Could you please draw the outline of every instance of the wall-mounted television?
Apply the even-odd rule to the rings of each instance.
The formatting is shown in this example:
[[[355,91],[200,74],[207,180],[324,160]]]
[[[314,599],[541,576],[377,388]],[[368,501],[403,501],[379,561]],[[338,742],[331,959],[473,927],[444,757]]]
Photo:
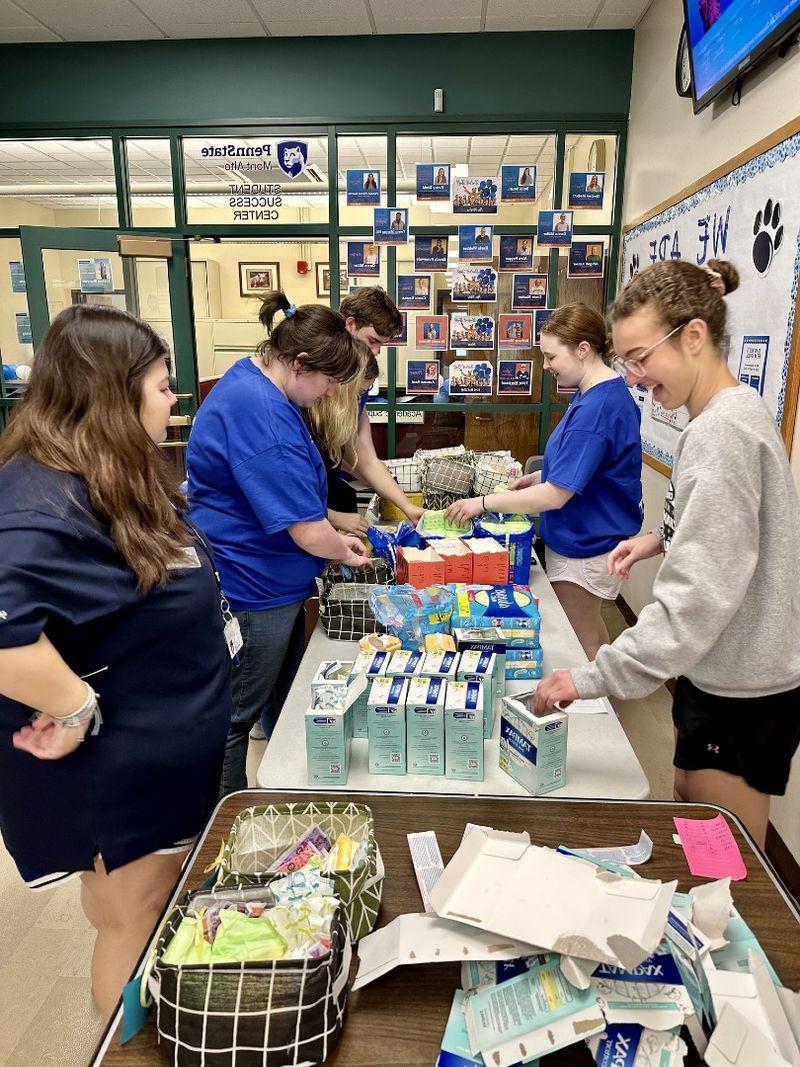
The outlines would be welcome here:
[[[701,110],[771,49],[777,46],[800,26],[800,0],[683,0],[693,80],[694,113]]]

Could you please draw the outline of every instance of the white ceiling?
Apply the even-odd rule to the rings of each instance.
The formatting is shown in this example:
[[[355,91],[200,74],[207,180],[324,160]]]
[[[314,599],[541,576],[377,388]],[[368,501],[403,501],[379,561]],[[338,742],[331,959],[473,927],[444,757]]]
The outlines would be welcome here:
[[[0,0],[0,43],[209,38],[427,33],[539,30],[622,29],[635,27],[652,0],[461,0],[454,16],[452,0],[357,0],[296,0],[288,5],[282,0],[159,0]]]

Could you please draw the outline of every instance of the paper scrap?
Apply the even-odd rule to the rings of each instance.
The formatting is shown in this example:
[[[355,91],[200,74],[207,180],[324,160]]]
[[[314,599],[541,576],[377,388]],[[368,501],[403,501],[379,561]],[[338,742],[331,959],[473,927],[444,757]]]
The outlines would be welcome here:
[[[711,1067],[749,1067],[756,1064],[760,1067],[790,1067],[786,1060],[777,1052],[772,1042],[754,1025],[729,1004],[725,1004],[721,1010],[718,1023],[711,1037],[705,1053],[705,1062]]]
[[[730,889],[730,878],[726,878],[689,889],[693,906],[692,921],[710,940],[715,941],[722,938],[731,916],[732,900]]]
[[[717,878],[729,877],[734,880],[744,879],[747,875],[746,865],[728,824],[723,815],[719,814],[714,819],[702,820],[674,818],[674,822],[677,829],[690,871],[694,875],[702,877]]]
[[[433,910],[429,902],[429,893],[438,880],[444,868],[443,862],[436,835],[433,831],[407,834],[414,869],[425,911],[431,914]]]
[[[638,842],[633,844],[613,847],[585,848],[569,851],[579,851],[580,855],[589,857],[598,861],[620,865],[633,866],[641,865],[649,860],[652,854],[653,842],[644,830],[641,830]]]
[[[591,715],[604,714],[609,714],[609,707],[604,703],[602,699],[578,699],[567,705],[563,706],[563,710],[567,711],[570,715],[577,714]]]

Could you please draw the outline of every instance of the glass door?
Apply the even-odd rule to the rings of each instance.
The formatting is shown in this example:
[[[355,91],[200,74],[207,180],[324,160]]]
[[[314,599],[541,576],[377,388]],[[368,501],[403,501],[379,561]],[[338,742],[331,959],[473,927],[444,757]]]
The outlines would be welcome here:
[[[99,304],[121,307],[146,321],[168,342],[179,401],[178,412],[172,416],[170,436],[164,447],[174,450],[180,461],[198,401],[198,382],[185,242],[152,234],[120,234],[110,230],[33,227],[20,227],[23,265],[26,279],[31,340],[34,352],[56,314],[71,304]]]

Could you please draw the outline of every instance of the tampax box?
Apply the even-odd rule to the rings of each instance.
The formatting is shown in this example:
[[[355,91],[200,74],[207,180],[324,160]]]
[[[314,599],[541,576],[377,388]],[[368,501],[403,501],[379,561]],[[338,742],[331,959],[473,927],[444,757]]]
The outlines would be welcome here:
[[[473,555],[473,571],[472,582],[503,586],[507,585],[509,578],[509,550],[492,538],[470,538],[463,541]]]
[[[384,677],[374,679],[369,694],[367,708],[368,748],[368,768],[370,773],[404,775],[407,769],[406,702],[408,687],[408,679],[400,677]]]
[[[407,650],[401,649],[393,654],[384,673],[389,676],[413,677],[420,674],[425,654],[418,650]]]
[[[356,738],[367,738],[367,703],[369,688],[375,678],[385,673],[386,669],[391,658],[391,654],[383,651],[378,651],[367,653],[360,653],[353,664],[352,675],[366,675],[366,684],[357,697],[351,705],[352,727],[352,736]]]
[[[434,584],[445,584],[445,563],[434,548],[419,549],[410,547],[400,547],[397,551],[397,584],[410,584],[416,588],[421,589]]]
[[[483,781],[484,775],[483,700],[483,682],[456,680],[447,684],[445,706],[445,775],[449,778]]]
[[[467,650],[461,654],[458,669],[458,679],[469,681],[479,681],[483,683],[484,738],[490,738],[493,734],[496,699],[496,682],[497,660],[495,654],[489,651]]]
[[[443,775],[445,770],[444,733],[444,712],[447,683],[442,677],[417,677],[409,681],[406,705],[407,757],[408,773]]]
[[[459,659],[459,653],[450,651],[432,652],[426,654],[423,660],[421,675],[431,677],[439,677],[449,680],[455,680],[457,676],[457,670]]]
[[[490,651],[494,653],[496,658],[494,695],[498,713],[500,708],[500,702],[505,693],[505,674],[506,652],[508,644],[502,630],[498,627],[477,625],[473,627],[465,627],[453,629],[453,636],[456,642],[456,646],[460,652],[471,650]]]
[[[464,540],[455,538],[436,540],[436,551],[445,563],[445,583],[469,583],[473,581],[473,554]]]
[[[560,710],[545,716],[533,715],[533,692],[504,698],[500,732],[499,755],[500,768],[511,776],[533,795],[540,795],[566,785],[568,715]]]
[[[349,772],[350,744],[348,725],[349,712],[343,709],[325,709],[309,708],[305,714],[305,730],[308,782],[310,786],[346,784]]]

